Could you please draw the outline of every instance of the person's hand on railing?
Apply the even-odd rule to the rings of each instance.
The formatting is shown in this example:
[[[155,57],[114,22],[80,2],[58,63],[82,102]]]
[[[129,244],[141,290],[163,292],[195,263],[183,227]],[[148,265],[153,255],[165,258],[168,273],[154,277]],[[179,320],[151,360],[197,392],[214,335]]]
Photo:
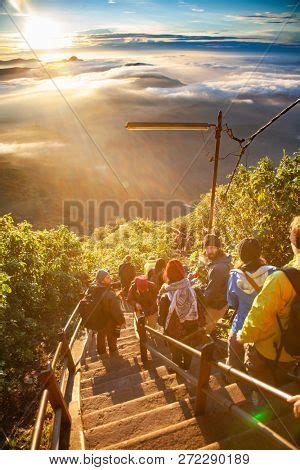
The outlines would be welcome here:
[[[294,405],[293,409],[294,415],[296,418],[300,418],[300,395],[296,395],[288,399],[288,403],[293,403]]]

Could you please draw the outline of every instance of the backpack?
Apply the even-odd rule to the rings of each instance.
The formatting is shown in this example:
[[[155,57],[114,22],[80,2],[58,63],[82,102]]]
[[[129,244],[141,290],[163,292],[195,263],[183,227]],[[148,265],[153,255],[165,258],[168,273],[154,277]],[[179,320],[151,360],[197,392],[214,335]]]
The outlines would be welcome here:
[[[283,347],[287,353],[292,356],[300,356],[300,339],[299,341],[300,333],[300,272],[298,269],[291,267],[285,267],[280,270],[285,273],[296,292],[296,295],[292,302],[289,316],[288,321],[287,327],[285,330],[277,313],[277,319],[281,333],[281,340],[279,348],[277,350],[277,359],[278,361]]]
[[[79,312],[82,318],[83,324],[85,328],[97,331],[99,328],[100,323],[99,320],[99,309],[100,305],[106,294],[109,288],[106,288],[99,297],[96,289],[89,289],[85,294],[84,298],[80,301],[79,308]],[[105,318],[101,319],[105,322]]]

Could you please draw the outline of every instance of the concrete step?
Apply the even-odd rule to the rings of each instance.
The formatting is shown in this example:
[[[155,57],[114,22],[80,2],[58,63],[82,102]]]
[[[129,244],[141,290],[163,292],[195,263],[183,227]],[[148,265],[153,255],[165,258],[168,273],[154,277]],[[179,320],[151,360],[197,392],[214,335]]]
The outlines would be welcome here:
[[[135,334],[131,334],[133,335],[129,335],[124,337],[125,336],[120,336],[117,343],[119,347],[119,345],[129,342],[128,343],[132,341],[138,341],[138,340]]]
[[[188,399],[186,399],[157,408],[145,411],[140,414],[120,420],[116,427],[116,423],[111,423],[91,429],[85,432],[85,441],[89,449],[101,449],[122,441],[125,436],[127,440],[137,437],[146,433],[152,432],[165,427],[185,420],[193,417],[194,415],[192,402]]]
[[[126,329],[122,329],[120,333],[120,338],[125,338],[129,336],[135,335],[135,331],[133,326],[129,325],[127,325]]]
[[[233,433],[241,432],[242,428],[241,423],[234,419],[233,416],[226,412],[217,412],[219,413],[208,414],[194,418],[189,419],[145,434],[132,439],[127,439],[115,444],[105,447],[105,449],[128,449],[155,450],[164,449],[185,450],[198,449],[208,444],[214,440],[216,440],[215,435],[220,440]]]
[[[107,354],[102,356],[94,357],[92,361],[82,361],[82,365],[86,370],[97,369],[104,367],[108,369],[113,368],[117,368],[118,366],[127,362],[141,363],[140,353],[132,352],[124,353],[124,350],[122,354],[114,354],[112,357]],[[150,354],[147,355],[150,361],[152,358]]]
[[[135,336],[135,331],[133,326],[127,326],[127,328],[126,329],[122,329],[120,333],[120,337],[119,340],[122,339],[122,340],[126,338],[128,339],[129,336]],[[87,356],[89,354],[89,350],[93,350],[96,349],[96,333],[94,333],[90,341],[89,347],[87,348],[86,352]]]
[[[175,374],[172,374],[142,383],[133,389],[132,387],[114,390],[105,393],[97,394],[97,389],[92,388],[84,389],[81,393],[82,400],[81,404],[83,413],[90,412],[99,409],[105,408],[120,403],[135,399],[143,396],[152,394],[158,391],[164,391],[178,385],[178,382]]]
[[[129,374],[125,376],[120,376],[109,380],[106,376],[95,376],[94,378],[90,378],[86,380],[81,380],[81,391],[91,387],[97,389],[98,393],[108,392],[114,390],[129,387],[138,387],[141,383],[146,382],[150,380],[154,380],[160,377],[164,376],[168,374],[168,372],[165,366],[162,366],[148,370],[140,371],[134,374]]]
[[[164,388],[164,384],[170,382],[172,386],[178,384],[176,374],[167,374],[162,376],[157,376],[145,382],[138,382],[130,380],[131,376],[128,377],[128,381],[125,382],[126,386],[122,387],[112,388],[110,382],[102,384],[97,384],[87,388],[81,389],[81,394],[82,398],[90,397],[96,395],[101,395],[109,393],[113,398],[117,397],[121,397],[125,391],[130,390],[133,398],[144,395],[144,389],[150,388],[150,393]]]
[[[121,356],[135,355],[139,355],[140,353],[140,349],[139,342],[135,341],[128,344],[125,343],[118,346],[118,354]],[[85,358],[85,361],[87,364],[99,361],[102,357],[97,354],[97,349],[90,351],[90,355]]]
[[[151,360],[144,364],[142,362],[129,359],[131,360],[124,360],[115,366],[111,366],[110,368],[103,366],[103,363],[99,368],[95,368],[81,367],[81,378],[83,381],[92,378],[96,377],[103,378],[108,381],[109,380],[128,375],[139,373],[140,371],[149,370],[162,364],[159,360]]]
[[[189,393],[184,383],[164,391],[161,391],[119,404],[103,409],[91,412],[83,415],[82,418],[85,430],[106,424],[116,422],[124,418],[132,417],[145,411],[146,410],[150,411],[151,410],[170,403],[184,399],[189,397]]]

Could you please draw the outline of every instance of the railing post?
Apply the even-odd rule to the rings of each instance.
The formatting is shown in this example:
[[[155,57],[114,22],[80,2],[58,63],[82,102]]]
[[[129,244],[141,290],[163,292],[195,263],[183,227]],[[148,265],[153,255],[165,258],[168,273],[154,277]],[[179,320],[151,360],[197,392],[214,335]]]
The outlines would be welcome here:
[[[49,392],[49,398],[51,405],[54,410],[61,408],[63,421],[68,425],[72,424],[71,423],[71,416],[64,398],[56,378],[54,371],[51,366],[51,364],[49,364],[47,369],[41,372],[40,380],[48,390]]]
[[[211,365],[210,360],[211,360],[214,348],[214,343],[207,343],[202,347],[201,351],[201,355],[199,367],[199,372],[197,390],[196,396],[195,411],[195,415],[202,414],[205,412],[206,403],[207,397],[203,389],[208,386],[211,370]]]
[[[146,347],[147,336],[145,328],[145,317],[143,316],[137,317],[136,315],[137,323],[137,329],[139,337],[140,345],[141,360],[144,363],[148,361],[147,346]]]
[[[68,360],[67,365],[68,369],[70,373],[75,372],[76,367],[75,366],[74,360],[67,340],[66,333],[64,329],[63,329],[59,332],[58,337],[60,342],[61,341],[63,344],[63,354],[66,355]]]

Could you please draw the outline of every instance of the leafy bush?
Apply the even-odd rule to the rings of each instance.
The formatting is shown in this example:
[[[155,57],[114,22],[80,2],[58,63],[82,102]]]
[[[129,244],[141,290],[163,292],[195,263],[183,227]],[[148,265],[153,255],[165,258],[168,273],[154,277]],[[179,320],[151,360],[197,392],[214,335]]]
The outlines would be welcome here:
[[[284,265],[292,256],[289,238],[289,225],[299,209],[300,172],[300,159],[298,154],[293,157],[284,155],[277,169],[269,158],[262,158],[257,165],[248,169],[241,165],[232,183],[230,190],[225,198],[226,185],[220,186],[217,191],[215,222],[215,229],[219,232],[226,250],[235,255],[236,244],[243,238],[249,236],[256,236],[260,241],[263,248],[263,255],[269,263],[279,266]],[[197,258],[197,251],[202,249],[202,239],[208,225],[210,196],[205,194],[193,213],[186,217],[186,222],[189,228],[189,235],[192,239],[194,249],[191,258],[194,263]]]
[[[23,403],[33,396],[36,390],[34,379],[38,371],[56,345],[58,328],[62,326],[76,303],[92,269],[93,261],[91,253],[86,253],[86,248],[75,235],[65,227],[59,227],[55,230],[33,231],[31,225],[25,222],[15,226],[10,216],[5,216],[0,219],[0,314],[2,393],[3,405],[0,410],[6,410],[7,424],[12,416],[14,420],[23,414]]]

